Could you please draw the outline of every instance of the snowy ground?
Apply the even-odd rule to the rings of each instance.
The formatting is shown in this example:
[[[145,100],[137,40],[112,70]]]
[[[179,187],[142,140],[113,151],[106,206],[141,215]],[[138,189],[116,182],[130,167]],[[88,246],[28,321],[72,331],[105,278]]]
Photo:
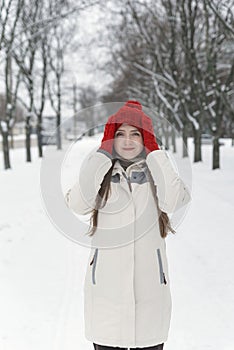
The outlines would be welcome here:
[[[53,227],[44,210],[40,194],[40,170],[41,160],[37,156],[37,148],[32,151],[33,162],[29,164],[25,163],[25,149],[17,149],[11,152],[13,170],[4,171],[1,163],[0,176],[0,197],[1,201],[0,238],[0,350],[91,350],[94,346],[84,338],[83,311],[83,282],[89,250],[70,241]],[[211,171],[211,146],[203,145],[203,162],[192,165],[193,175],[193,200],[186,217],[178,229],[176,235],[170,235],[167,239],[167,247],[173,304],[173,310],[169,338],[165,345],[164,350],[232,350],[234,346],[234,285],[233,276],[234,256],[233,252],[234,242],[234,232],[231,220],[234,210],[233,188],[234,150],[230,140],[225,140],[225,146],[221,146],[221,170]],[[189,139],[189,151],[192,160],[193,144]]]

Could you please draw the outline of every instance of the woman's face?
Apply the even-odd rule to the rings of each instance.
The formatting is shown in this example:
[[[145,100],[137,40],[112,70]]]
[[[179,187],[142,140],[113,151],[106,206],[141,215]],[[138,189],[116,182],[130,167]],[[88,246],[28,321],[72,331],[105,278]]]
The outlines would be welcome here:
[[[117,153],[122,157],[129,160],[135,157],[141,153],[144,147],[143,139],[141,134],[138,130],[138,129],[133,126],[123,123],[118,129],[115,133],[114,143],[114,147]]]

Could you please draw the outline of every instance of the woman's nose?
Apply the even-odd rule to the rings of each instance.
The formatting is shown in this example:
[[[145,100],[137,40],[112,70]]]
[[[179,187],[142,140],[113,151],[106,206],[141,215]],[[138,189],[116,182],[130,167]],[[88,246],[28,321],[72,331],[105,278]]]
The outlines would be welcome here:
[[[132,144],[132,140],[130,136],[126,136],[124,139],[124,144],[127,145]]]

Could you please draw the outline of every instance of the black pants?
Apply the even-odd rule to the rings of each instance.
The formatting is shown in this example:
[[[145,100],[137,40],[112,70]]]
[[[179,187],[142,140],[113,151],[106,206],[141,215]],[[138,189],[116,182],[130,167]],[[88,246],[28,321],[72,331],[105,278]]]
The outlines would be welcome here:
[[[128,348],[113,347],[109,346],[100,345],[93,343],[94,347],[95,350],[110,350],[114,349],[118,350],[116,349],[123,350],[128,350]],[[160,344],[153,346],[141,348],[130,348],[130,350],[143,350],[141,349],[148,350],[163,350],[164,343],[163,343],[161,344]]]

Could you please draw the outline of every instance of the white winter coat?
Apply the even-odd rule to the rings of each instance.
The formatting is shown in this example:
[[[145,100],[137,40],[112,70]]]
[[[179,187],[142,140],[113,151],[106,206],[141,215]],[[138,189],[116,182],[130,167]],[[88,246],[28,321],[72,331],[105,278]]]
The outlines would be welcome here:
[[[148,154],[145,159],[131,165],[125,171],[117,160],[112,172],[111,193],[106,205],[98,213],[98,227],[92,239],[93,245],[91,249],[85,277],[84,292],[84,307],[85,335],[88,340],[98,344],[122,347],[147,347],[165,342],[168,337],[171,315],[171,302],[170,283],[166,253],[166,243],[160,234],[157,209],[148,179],[145,175],[145,164],[147,164],[157,188],[157,193],[160,209],[168,213],[172,213],[189,202],[191,198],[189,191],[173,168],[165,150],[157,150]],[[112,165],[111,159],[104,153],[97,151],[89,156],[88,160],[82,165],[78,181],[69,191],[66,197],[68,205],[75,213],[82,214],[92,210],[95,198],[105,175]]]

